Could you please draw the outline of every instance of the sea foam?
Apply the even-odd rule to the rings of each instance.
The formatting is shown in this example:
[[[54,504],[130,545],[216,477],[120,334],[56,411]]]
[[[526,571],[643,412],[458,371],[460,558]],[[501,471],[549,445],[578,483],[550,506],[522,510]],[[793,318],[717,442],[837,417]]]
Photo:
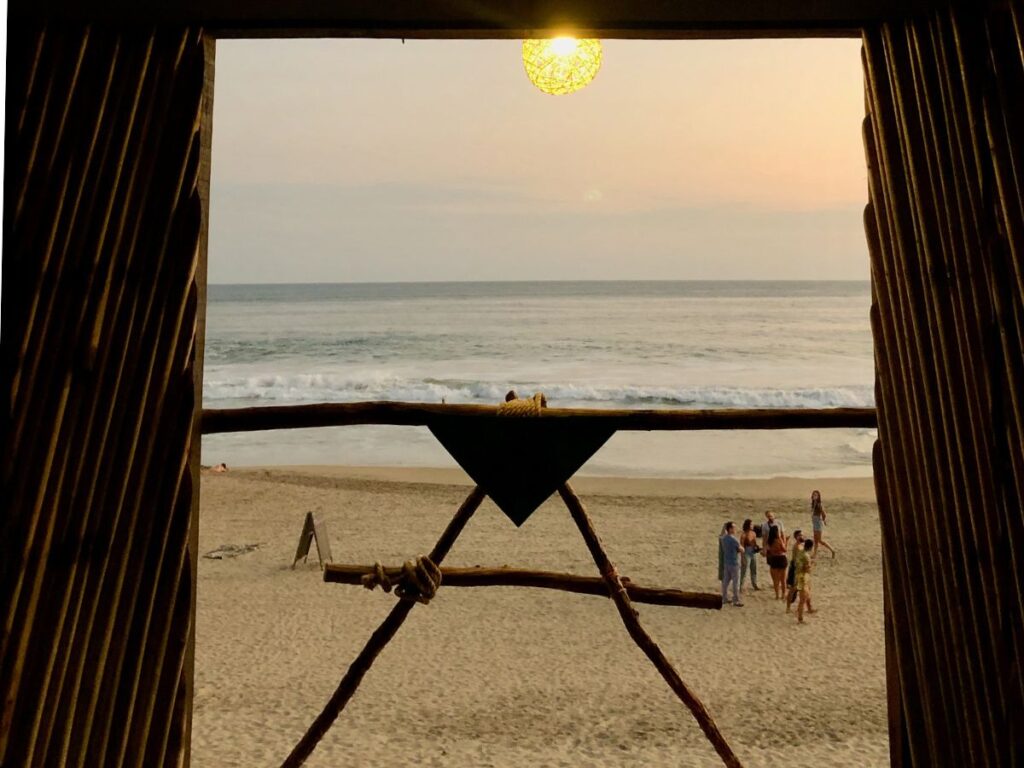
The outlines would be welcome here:
[[[388,376],[357,378],[333,374],[301,374],[283,375],[269,373],[238,377],[208,377],[204,387],[204,401],[211,406],[225,400],[272,404],[390,400],[418,402],[479,403],[498,403],[510,388],[524,394],[543,391],[552,405],[637,408],[654,407],[729,408],[796,408],[873,407],[872,387],[856,386],[801,388],[691,387],[595,385],[569,382],[450,380]]]
[[[821,408],[873,406],[874,358],[869,322],[870,286],[864,283],[493,283],[220,287],[211,291],[204,351],[204,407],[225,408],[329,402],[388,401],[494,405],[512,388],[523,395],[544,391],[552,407],[621,408]],[[686,476],[869,473],[874,431],[835,429],[770,432],[619,433],[589,462],[587,471]],[[372,426],[206,436],[203,448],[211,462],[266,464],[299,462],[439,466],[450,460],[426,429]]]

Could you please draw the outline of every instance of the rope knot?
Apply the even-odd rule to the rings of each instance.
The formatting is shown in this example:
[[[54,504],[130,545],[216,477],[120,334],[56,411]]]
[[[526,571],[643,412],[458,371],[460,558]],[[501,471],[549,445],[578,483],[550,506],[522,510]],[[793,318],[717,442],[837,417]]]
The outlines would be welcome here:
[[[361,577],[361,582],[364,588],[372,591],[379,585],[385,593],[390,593],[392,589],[392,583],[383,565],[380,561],[375,561],[373,568],[373,572],[365,574]]]
[[[524,398],[519,398],[514,390],[510,390],[507,394],[504,402],[498,406],[498,416],[527,417],[538,416],[547,405],[546,396],[542,393],[535,393],[532,397]]]
[[[399,573],[391,576],[379,561],[374,564],[374,570],[362,576],[361,582],[365,589],[372,590],[379,585],[387,594],[394,588],[397,597],[404,600],[411,600],[426,604],[434,597],[441,583],[442,575],[440,569],[428,556],[421,555],[413,559],[408,560],[402,565]]]

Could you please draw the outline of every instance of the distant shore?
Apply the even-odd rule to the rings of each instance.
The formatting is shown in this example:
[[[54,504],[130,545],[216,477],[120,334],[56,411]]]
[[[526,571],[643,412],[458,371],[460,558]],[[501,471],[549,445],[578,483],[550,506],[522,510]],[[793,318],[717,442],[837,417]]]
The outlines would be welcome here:
[[[727,497],[749,499],[806,499],[814,488],[820,490],[825,498],[867,502],[875,501],[874,481],[872,477],[817,477],[811,478],[783,476],[768,478],[686,478],[614,477],[581,475],[571,479],[571,483],[579,492],[606,495],[680,496]],[[238,473],[248,475],[270,472],[288,475],[384,482],[471,486],[473,482],[461,469],[441,467],[407,467],[297,465],[293,466],[263,467],[246,466],[230,469]]]
[[[769,508],[791,529],[809,526],[808,495],[819,488],[830,516],[826,536],[839,551],[837,559],[820,559],[813,578],[817,614],[800,627],[772,597],[767,568],[759,564],[760,592],[747,591],[744,607],[718,611],[640,605],[641,620],[707,707],[745,766],[785,766],[800,763],[856,768],[888,765],[879,524],[871,478],[730,480],[581,477],[573,480],[616,566],[639,585],[716,592],[716,536],[725,518],[761,520]],[[368,674],[348,707],[315,751],[309,765],[389,763],[446,766],[721,766],[691,717],[628,637],[608,599],[523,588],[444,589],[429,605],[419,606]],[[429,549],[472,483],[460,470],[380,467],[233,467],[228,456],[228,472],[202,474],[199,551],[239,553],[198,562],[197,648],[192,763],[198,767],[279,764],[324,704],[348,665],[395,600],[390,594],[322,582],[314,546],[306,563],[290,568],[307,511],[327,528],[335,562],[394,564]],[[517,529],[488,501],[480,508],[444,563],[453,566],[510,566],[596,575],[596,568],[563,506],[553,498]]]

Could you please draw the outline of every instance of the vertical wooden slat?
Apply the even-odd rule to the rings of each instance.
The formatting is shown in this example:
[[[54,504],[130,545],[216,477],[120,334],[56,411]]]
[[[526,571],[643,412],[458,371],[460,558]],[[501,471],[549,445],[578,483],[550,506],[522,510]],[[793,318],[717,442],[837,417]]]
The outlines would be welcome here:
[[[896,555],[910,563],[907,585],[917,611],[915,623],[934,625],[949,617],[942,604],[943,584],[938,573],[930,565],[929,553],[941,551],[940,532],[929,518],[929,511],[946,506],[944,483],[936,481],[938,454],[944,450],[944,444],[936,439],[934,424],[938,411],[933,380],[925,375],[932,356],[931,336],[925,319],[914,312],[913,286],[919,265],[904,253],[913,246],[912,225],[905,215],[906,195],[890,83],[890,67],[882,31],[865,33],[864,47],[877,172],[869,176],[875,210],[879,218],[883,281],[887,300],[881,311],[895,319],[893,335],[899,355],[899,365],[885,372],[897,388],[899,399],[893,406],[903,417],[898,429],[902,438],[901,453],[908,457],[910,486],[893,489],[900,503],[895,511],[902,517],[907,507],[918,507],[925,520],[921,528],[922,548],[909,548],[901,535],[892,542]],[[916,643],[920,667],[936,669],[935,675],[920,677],[918,683],[925,701],[925,719],[930,729],[952,729],[955,718],[955,683],[948,676],[955,669],[948,637],[943,632],[930,643]],[[957,744],[955,754],[962,754],[963,747]]]
[[[977,194],[985,260],[990,269],[988,286],[995,312],[988,325],[989,335],[1001,343],[990,345],[988,363],[992,409],[988,426],[992,441],[992,463],[988,470],[996,481],[1000,503],[987,510],[986,524],[1010,536],[1024,525],[1024,413],[1020,410],[1024,393],[1024,296],[1020,290],[1019,251],[1015,252],[1008,234],[1022,230],[1024,216],[1019,198],[1008,201],[1006,180],[999,182],[1014,154],[1019,157],[1024,129],[1021,123],[1020,92],[1023,76],[1017,39],[993,37],[992,28],[1011,29],[1013,25],[1004,9],[995,8],[983,17],[954,9],[950,14],[958,58],[958,72],[968,95],[966,113],[974,138],[974,159],[978,166],[979,190]],[[1019,548],[990,559],[995,576],[1009,594],[1002,596],[1003,620],[989,630],[1000,646],[998,655],[1008,687],[999,733],[1016,734],[1015,724],[1024,719],[1024,604],[1020,577],[1021,555]],[[1012,762],[1024,760],[1023,735],[1009,741],[1016,754]],[[1018,91],[1015,99],[1004,98],[1008,85]],[[1013,127],[1003,137],[998,135],[998,126]],[[1022,4],[1017,0],[1010,5],[1019,10]],[[1019,186],[1009,194],[1020,195]]]
[[[929,113],[922,70],[935,69],[933,60],[924,62],[912,53],[919,25],[911,25],[889,36],[889,47],[893,51],[896,109],[911,204],[909,213],[914,225],[920,269],[916,297],[934,332],[933,365],[940,411],[936,425],[947,447],[944,461],[939,467],[951,507],[935,511],[934,524],[940,527],[944,524],[957,535],[944,537],[939,553],[955,575],[957,585],[975,595],[988,585],[994,599],[985,601],[958,601],[961,609],[951,644],[962,661],[956,665],[956,681],[961,710],[970,713],[969,721],[983,723],[982,728],[967,728],[964,737],[970,754],[987,761],[991,751],[988,743],[995,728],[994,712],[1002,709],[1005,698],[993,663],[996,657],[994,640],[984,627],[999,624],[999,585],[985,578],[985,566],[979,562],[980,551],[991,551],[1001,533],[979,523],[984,506],[977,472],[971,468],[983,465],[975,442],[971,438],[970,382],[964,380],[971,356],[956,333],[955,280],[947,260],[949,247],[944,235],[951,227],[942,224],[941,170],[934,153],[946,149],[935,146],[927,128]]]
[[[163,572],[169,539],[180,553],[186,527],[176,527],[171,523],[188,514],[179,508],[178,493],[181,488],[182,467],[187,466],[190,450],[174,454],[161,445],[150,445],[149,465],[175,468],[176,460],[181,466],[176,470],[147,474],[130,507],[132,520],[136,521],[128,533],[129,546],[145,554],[154,566],[138,577],[129,579],[127,564],[122,564],[118,590],[115,594],[118,604],[111,621],[113,632],[109,649],[106,676],[109,689],[117,691],[116,696],[94,705],[100,715],[105,715],[95,727],[88,729],[90,736],[86,757],[80,757],[80,764],[107,764],[107,748],[111,727],[127,729],[138,686],[140,665],[153,618],[162,623],[164,617],[154,616],[153,605],[160,583],[166,576],[178,574],[177,559],[169,575]],[[174,381],[191,351],[191,339],[182,339],[181,321],[189,305],[188,286],[193,276],[190,272],[183,276],[186,285],[174,287],[185,292],[175,318],[162,331],[158,349],[164,350],[157,358],[169,360],[167,366],[153,377],[157,381]],[[153,418],[159,425],[162,411],[177,414],[192,408],[194,401],[191,391],[181,396],[182,387],[175,392],[158,394],[153,403]],[[182,242],[193,252],[198,246],[199,201],[194,196],[182,223],[196,238],[190,241],[182,237]],[[147,500],[153,498],[168,499],[176,513],[163,519],[144,514]],[[179,417],[164,428],[177,438],[175,445],[188,444],[192,422]],[[172,603],[165,597],[164,608]],[[198,166],[198,150],[193,155]],[[167,394],[178,395],[172,401]],[[192,506],[190,496],[185,506]]]
[[[103,471],[91,475],[83,474],[80,486],[77,480],[72,504],[78,527],[69,534],[67,545],[71,554],[70,587],[75,588],[71,623],[62,645],[72,649],[78,626],[78,619],[87,591],[84,586],[93,563],[92,557],[82,557],[95,546],[97,526],[102,517],[91,514],[94,509],[105,505],[105,496],[102,490],[126,459],[113,453],[118,442],[110,435],[116,435],[128,412],[117,405],[124,397],[132,369],[126,367],[132,359],[128,354],[129,348],[117,343],[117,339],[131,335],[135,316],[134,293],[126,288],[126,265],[111,258],[103,284],[105,293],[112,282],[115,287],[114,309],[101,337],[100,355],[92,355],[95,339],[85,342],[96,367],[103,377],[90,419],[90,425],[95,424],[96,433],[90,439]],[[133,126],[121,199],[125,200],[113,235],[112,246],[115,250],[128,249],[127,264],[131,264],[136,252],[135,244],[142,225],[142,202],[148,196],[149,180],[154,177],[153,164],[159,153],[156,143],[160,128],[153,123],[165,109],[171,81],[168,66],[160,65],[147,68],[145,99],[139,110],[137,123]],[[48,700],[46,722],[49,729],[57,719],[55,713],[56,701],[64,701],[63,687],[67,670],[66,663]],[[168,41],[158,41],[158,59],[167,59]]]
[[[61,369],[63,362],[50,348],[50,354],[30,354],[31,329],[38,326],[36,306],[41,295],[46,307],[53,306],[58,287],[65,296],[68,290],[67,279],[60,284],[52,273],[64,265],[59,256],[54,267],[50,258],[71,180],[71,167],[64,151],[65,168],[60,173],[31,173],[41,163],[30,162],[23,170],[24,180],[13,173],[6,176],[7,195],[18,194],[11,202],[16,209],[29,193],[23,186],[46,198],[38,207],[33,206],[25,216],[29,221],[19,228],[15,211],[5,215],[5,236],[15,252],[32,248],[41,255],[33,272],[19,260],[5,257],[4,317],[21,319],[25,334],[14,339],[10,333],[5,337],[3,360],[11,366],[5,368],[10,384],[6,391],[9,420],[5,422],[5,441],[2,468],[6,498],[11,510],[5,520],[4,539],[18,542],[19,548],[9,550],[1,565],[5,584],[11,584],[0,646],[0,681],[19,674],[12,668],[21,652],[8,648],[18,617],[17,611],[26,583],[31,591],[34,580],[24,572],[32,549],[38,544],[37,531],[46,525],[41,507],[52,465],[52,444],[60,430],[68,395]],[[77,80],[85,50],[84,36],[77,46],[54,41],[52,85],[71,89]],[[37,370],[42,361],[46,365],[48,386],[31,419],[17,406],[16,387],[25,369]],[[39,135],[56,142],[66,119],[67,107],[46,93],[27,94],[30,101],[40,101]],[[41,138],[21,141],[16,135],[8,144],[35,157]],[[29,459],[22,474],[15,473],[15,457]],[[20,435],[30,432],[29,444],[19,448]],[[12,284],[32,282],[35,292],[23,284],[17,292]],[[27,44],[26,56],[35,52],[36,46]],[[96,105],[85,103],[86,112],[93,112]],[[71,140],[80,146],[84,140],[79,135]],[[67,301],[56,302],[61,310]]]
[[[203,36],[205,62],[202,111],[200,117],[200,158],[198,188],[202,213],[200,225],[199,252],[194,283],[196,308],[196,328],[191,366],[195,407],[193,415],[189,476],[191,490],[190,526],[183,554],[184,558],[177,602],[170,618],[169,629],[170,657],[181,659],[174,722],[183,724],[176,733],[179,744],[172,743],[161,752],[165,759],[170,755],[183,755],[187,763],[191,745],[195,657],[195,608],[197,604],[197,568],[199,552],[200,463],[201,459],[201,405],[203,401],[203,361],[205,357],[205,334],[206,328],[208,249],[213,126],[216,43],[212,37]]]
[[[903,722],[925,723],[931,729],[938,720],[933,678],[928,675],[934,651],[913,632],[913,627],[928,622],[929,607],[920,571],[902,549],[904,535],[899,518],[908,501],[927,499],[926,492],[913,468],[918,461],[917,431],[906,411],[896,406],[914,397],[910,383],[904,376],[906,355],[904,329],[895,322],[898,317],[892,269],[888,255],[892,249],[887,219],[870,203],[865,212],[865,226],[871,257],[872,280],[877,310],[872,312],[873,335],[875,340],[877,389],[876,404],[879,416],[879,441],[885,457],[884,471],[879,471],[877,476],[884,478],[884,487],[879,487],[880,517],[884,540],[883,563],[895,633],[901,642],[897,659],[900,678],[888,682],[902,687],[900,699],[904,709]],[[874,141],[872,122],[868,117],[864,134],[872,198],[879,197],[880,169]],[[932,757],[930,747],[908,739],[907,746],[916,763]]]
[[[1001,330],[1013,340],[1004,346],[1002,362],[1006,370],[1007,387],[1000,391],[999,406],[1006,423],[1004,434],[1010,447],[1024,443],[1024,261],[1024,147],[1020,137],[1024,129],[1024,66],[1017,23],[1024,14],[1023,3],[1019,0],[1012,4],[1013,14],[1000,9],[992,12],[985,20],[984,42],[987,46],[987,66],[981,90],[983,118],[988,143],[989,173],[982,179],[990,193],[986,207],[994,218],[993,251],[998,271],[998,282],[993,285],[1002,311]],[[1015,480],[1013,497],[1008,504],[1019,508],[1024,499],[1024,458],[1011,449],[1006,456]]]
[[[118,734],[120,742],[104,755],[105,764],[142,766],[155,712],[159,703],[158,694],[161,676],[168,665],[177,671],[183,668],[183,650],[172,642],[177,633],[172,621],[166,621],[160,629],[141,638],[135,660],[135,671],[132,688],[121,702],[114,720],[128,725]],[[156,587],[147,606],[149,613],[146,626],[151,623],[154,611],[175,605],[184,586],[191,584],[191,578],[185,573],[188,530],[168,530],[168,534],[176,534],[175,538],[168,537],[158,554],[163,558],[174,557],[161,572],[161,581]],[[187,462],[184,462],[178,481],[177,497],[178,515],[187,514],[191,505],[193,487]]]
[[[897,409],[890,406],[901,398],[905,382],[889,373],[896,370],[897,337],[892,322],[893,315],[884,274],[883,247],[874,206],[870,202],[865,210],[864,220],[871,261],[873,303],[870,314],[875,347],[876,369],[876,396],[879,430],[879,438],[873,451],[873,464],[883,543],[882,557],[887,625],[892,627],[894,657],[887,654],[888,687],[898,689],[900,694],[889,694],[890,721],[905,728],[907,723],[933,722],[929,699],[922,693],[918,682],[927,668],[927,661],[920,643],[910,630],[923,614],[923,603],[914,597],[909,560],[898,550],[902,534],[896,510],[901,509],[900,498],[892,492],[914,486],[914,477],[908,473],[907,465],[914,452],[903,444],[912,438],[911,430]],[[877,158],[874,152],[871,124],[869,117],[865,122],[865,145],[870,179],[877,170]],[[916,746],[914,740],[902,739],[902,730],[889,737],[901,740],[913,763]]]
[[[140,262],[141,254],[150,253],[163,217],[159,201],[148,203],[152,195],[151,179],[168,179],[168,171],[155,162],[162,154],[163,126],[158,124],[160,112],[173,108],[172,91],[178,61],[186,38],[180,32],[156,38],[155,42],[163,65],[156,67],[166,87],[153,89],[155,94],[151,110],[142,112],[139,129],[145,138],[138,146],[140,163],[131,169],[129,184],[138,203],[128,207],[117,233],[117,249],[125,248],[126,258],[110,273],[119,295],[124,298],[122,324],[115,326],[111,340],[114,351],[119,350],[115,340],[123,335],[141,334],[141,342],[137,347],[124,348],[114,376],[114,401],[138,403],[130,409],[120,408],[106,416],[102,469],[83,490],[85,509],[114,507],[121,510],[125,499],[116,490],[131,477],[131,471],[117,471],[135,465],[132,447],[131,415],[143,418],[146,408],[138,393],[144,392],[145,372],[156,351],[156,345],[145,335],[145,307],[163,284],[159,277],[164,260],[159,250],[151,257]],[[56,741],[58,750],[63,752],[75,721],[73,715],[78,702],[78,689],[86,663],[86,650],[98,600],[97,580],[106,570],[109,560],[85,556],[79,575],[79,594],[82,602],[75,606],[78,617],[70,645],[72,662],[65,674],[71,687],[64,690],[54,721],[62,736]],[[124,544],[113,538],[122,514],[93,517],[78,546],[87,555],[97,547],[123,548]],[[91,350],[87,327],[84,346]],[[110,291],[107,279],[102,292]],[[100,686],[92,685],[89,690],[94,691]],[[163,153],[173,158],[175,152]]]
[[[151,726],[145,734],[146,746],[142,761],[142,765],[159,765],[168,766],[181,765],[188,758],[190,725],[187,715],[191,710],[190,693],[191,685],[186,676],[186,663],[189,645],[194,639],[195,612],[192,597],[194,593],[194,583],[191,577],[194,571],[189,562],[192,554],[186,549],[176,600],[170,612],[176,619],[172,624],[169,649],[165,662],[160,669],[160,678],[156,689],[156,701],[160,702],[162,707],[170,706],[172,716],[153,717]]]
[[[5,704],[0,729],[0,764],[124,764],[131,732],[144,754],[150,722],[159,721],[158,733],[186,733],[190,710],[176,694],[161,699],[163,670],[144,670],[145,656],[168,660],[181,676],[188,644],[168,643],[191,625],[195,581],[184,567],[194,538],[196,403],[201,356],[197,358],[197,265],[205,259],[205,197],[201,196],[199,127],[208,46],[199,32],[180,29],[104,28],[59,24],[30,28],[13,24],[10,39],[9,100],[6,147],[19,149],[5,177],[4,336],[0,344],[0,386],[7,397],[2,436],[2,489],[10,511],[3,522],[3,644],[0,656],[0,689]],[[187,762],[188,741],[178,738],[159,764]]]
[[[1007,335],[990,333],[994,323],[992,298],[982,287],[992,285],[993,270],[987,259],[981,259],[976,275],[969,266],[971,253],[983,254],[976,231],[965,232],[977,225],[977,215],[966,212],[957,187],[963,183],[961,137],[948,128],[954,124],[950,117],[953,76],[961,69],[949,61],[944,41],[945,18],[940,17],[933,23],[927,51],[937,59],[940,76],[935,86],[943,98],[933,105],[935,115],[934,124],[938,127],[934,141],[948,162],[943,169],[948,189],[943,208],[950,224],[950,246],[956,272],[967,278],[956,282],[957,287],[969,283],[973,289],[961,291],[959,317],[961,341],[973,352],[963,363],[970,371],[964,383],[972,392],[966,421],[975,460],[967,466],[986,470],[968,472],[968,478],[977,482],[978,504],[971,514],[987,552],[998,552],[1016,528],[1010,510],[1021,502],[1009,500],[1005,494],[1006,468],[1024,459],[1022,435],[1014,426],[1016,419],[996,415],[1006,395],[1005,382],[1010,382],[1010,393],[1018,386],[1024,389],[1024,380],[1011,360],[1013,343],[1000,346],[998,339]],[[991,583],[993,599],[984,602],[988,620],[978,628],[989,636],[991,653],[983,656],[990,676],[1000,681],[1009,679],[995,712],[994,732],[1007,727],[1006,708],[1023,694],[1021,676],[1006,678],[1000,671],[1007,661],[1020,668],[1024,642],[1008,642],[1000,633],[987,631],[991,627],[1006,627],[1020,621],[1024,603],[1021,580],[1015,576],[1024,565],[1024,554],[1017,548],[1010,548],[1005,557],[979,557],[980,568],[970,570],[982,574],[981,590]],[[993,438],[1008,431],[1018,433],[1007,442]],[[992,366],[993,354],[999,352],[1004,364]],[[1018,359],[1021,339],[1016,341]],[[1008,448],[1015,442],[1018,450]]]
[[[127,395],[140,406],[119,436],[129,470],[118,475],[111,485],[112,497],[119,513],[111,518],[102,535],[114,550],[127,551],[136,543],[137,526],[151,499],[153,483],[159,483],[162,467],[152,457],[163,448],[150,437],[159,430],[168,383],[166,366],[173,364],[177,341],[175,319],[184,300],[183,292],[194,275],[194,257],[199,218],[192,215],[193,231],[180,254],[167,243],[175,232],[174,221],[160,215],[164,210],[178,211],[188,198],[185,186],[193,184],[197,159],[193,140],[201,92],[201,58],[195,60],[194,51],[202,49],[186,35],[175,53],[175,85],[168,108],[175,114],[190,117],[167,127],[165,140],[177,152],[162,152],[156,168],[156,177],[167,179],[166,196],[151,196],[144,220],[146,224],[141,247],[153,255],[149,262],[156,270],[140,282],[137,307],[140,351]],[[84,764],[94,733],[93,726],[97,708],[107,716],[113,703],[124,639],[117,620],[134,607],[122,599],[126,583],[129,591],[141,575],[130,579],[127,558],[106,558],[94,573],[90,591],[101,599],[94,599],[86,619],[80,664],[92,680],[103,680],[103,684],[71,688],[68,721],[76,724],[68,733],[67,748],[78,764]],[[178,419],[191,418],[191,411],[170,410]],[[188,264],[188,269],[178,273],[178,264]],[[144,275],[146,265],[136,262]]]
[[[962,140],[950,112],[952,105],[952,77],[959,69],[950,64],[943,39],[944,19],[934,22],[925,51],[937,59],[939,76],[932,86],[942,98],[931,106],[936,131],[933,142],[946,162],[942,170],[945,182],[942,209],[950,226],[948,238],[954,272],[960,277],[955,284],[959,290],[957,320],[960,339],[970,355],[961,361],[968,374],[963,382],[970,396],[964,427],[973,455],[967,465],[967,479],[975,483],[976,503],[971,514],[983,551],[999,552],[1005,541],[1013,536],[1014,523],[1003,487],[1007,452],[994,437],[1014,428],[995,413],[994,384],[1015,375],[1009,365],[992,366],[993,352],[1001,352],[1005,361],[1008,349],[999,345],[999,336],[990,332],[994,323],[992,298],[981,288],[991,284],[992,270],[985,259],[972,271],[969,256],[986,252],[978,244],[975,215],[967,210],[959,186],[964,184]],[[977,588],[994,597],[982,603],[986,620],[977,626],[988,642],[988,651],[980,656],[987,678],[1008,682],[991,712],[993,734],[1011,726],[1006,714],[1013,701],[1021,701],[1023,677],[1002,675],[1005,664],[1020,668],[1024,643],[1008,639],[990,627],[1008,627],[1019,621],[1024,605],[1021,580],[1015,576],[1024,565],[1024,552],[1012,547],[1001,557],[976,557],[977,568],[969,568],[968,573],[982,576]],[[1018,439],[1017,459],[1022,458]],[[970,471],[977,467],[987,471]]]
[[[897,768],[913,762],[904,734],[909,720],[906,713],[907,703],[903,700],[904,690],[909,685],[908,676],[901,674],[902,664],[910,665],[910,659],[901,659],[902,648],[896,637],[897,628],[894,619],[894,596],[904,594],[905,590],[900,584],[892,583],[899,578],[897,570],[883,562],[883,599],[886,676],[888,680],[899,680],[899,685],[887,685],[887,712],[889,743],[890,765]],[[886,466],[881,442],[876,439],[873,449],[873,465],[876,496],[880,509],[885,509],[879,516],[892,522],[895,517],[891,514],[892,504],[886,479]]]
[[[108,138],[87,193],[100,215],[85,214],[91,223],[90,246],[81,250],[94,254],[92,266],[82,277],[82,300],[73,326],[64,333],[81,333],[81,318],[94,300],[96,277],[101,271],[107,223],[116,198],[127,140],[124,128],[134,115],[143,80],[130,66],[127,72],[117,71],[114,76],[120,92],[107,111],[109,119],[101,130]],[[74,499],[81,480],[83,465],[79,463],[65,480],[63,494],[53,505],[53,509],[68,509],[55,532],[50,553],[47,579],[44,589],[47,599],[37,618],[59,635],[64,631],[69,599],[73,590],[76,553],[70,543],[71,530],[81,518],[88,516],[88,510],[75,507]],[[67,437],[70,455],[77,456],[87,451],[96,450],[94,429],[97,404],[104,400],[99,385],[102,377],[83,365],[75,428]],[[36,692],[40,699],[33,728],[24,735],[30,742],[37,738],[39,728],[49,725],[43,718],[47,690],[54,673],[63,667],[63,659],[57,657],[68,649],[65,644],[55,644],[45,656],[42,669],[34,676],[37,681]],[[118,59],[132,58],[132,54],[119,51]]]
[[[1020,573],[1024,558],[1008,545],[1023,528],[1024,429],[1022,425],[1024,300],[1019,241],[1024,229],[1021,176],[1024,145],[1024,51],[1020,44],[1021,0],[998,4],[954,4],[863,31],[869,117],[865,134],[871,201],[865,221],[872,261],[879,429],[876,475],[885,545],[887,677],[891,692],[892,759],[916,765],[949,764],[1016,765],[1024,758],[1024,735],[1018,725],[1024,715],[1024,603]],[[914,539],[899,535],[890,545],[888,532],[914,529]],[[921,698],[922,717],[915,720],[909,702]],[[918,611],[899,601],[922,600],[927,608]]]
[[[986,122],[998,195],[998,206],[1002,214],[1003,229],[1012,255],[1011,277],[1018,297],[1024,296],[1024,149],[1021,145],[1019,132],[1024,124],[1024,100],[1020,97],[1024,87],[1024,78],[1011,15],[994,10],[985,23],[989,59],[990,89],[986,99]]]

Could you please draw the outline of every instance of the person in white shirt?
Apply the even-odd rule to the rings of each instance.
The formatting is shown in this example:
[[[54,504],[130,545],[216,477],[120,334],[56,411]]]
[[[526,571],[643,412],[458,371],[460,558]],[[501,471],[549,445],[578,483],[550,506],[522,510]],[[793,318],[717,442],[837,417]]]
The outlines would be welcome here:
[[[762,544],[761,555],[766,557],[767,543],[769,532],[771,526],[777,526],[779,530],[779,534],[782,538],[784,543],[788,545],[788,541],[782,521],[776,518],[773,511],[769,510],[765,512],[766,522],[761,525],[761,532]]]

